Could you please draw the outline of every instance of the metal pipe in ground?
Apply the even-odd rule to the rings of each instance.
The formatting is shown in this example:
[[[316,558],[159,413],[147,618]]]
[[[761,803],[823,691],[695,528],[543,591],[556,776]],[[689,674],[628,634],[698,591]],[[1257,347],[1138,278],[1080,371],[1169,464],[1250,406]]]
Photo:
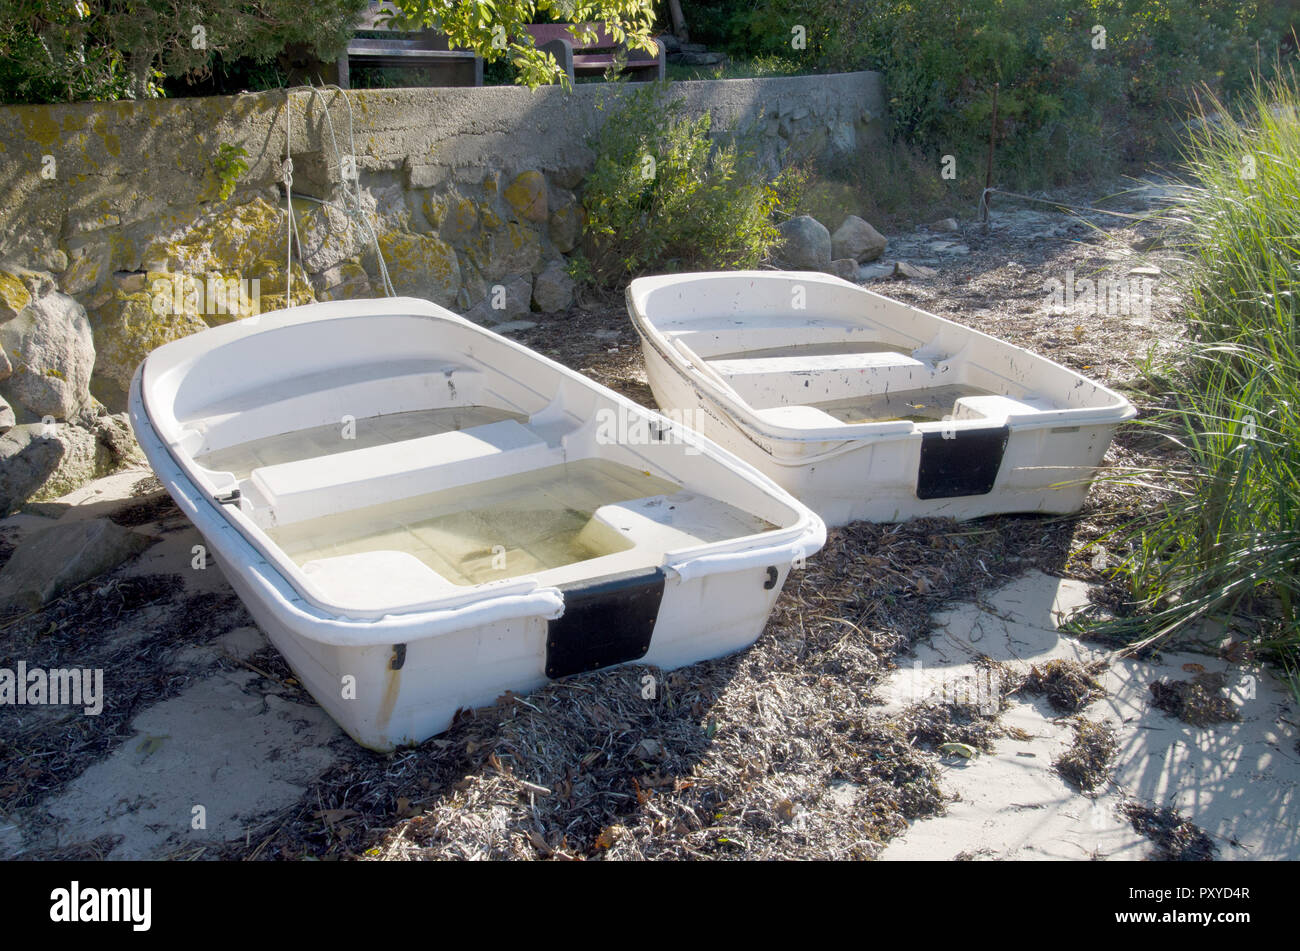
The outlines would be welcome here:
[[[993,87],[993,94],[989,142],[987,155],[985,183],[981,199],[981,219],[987,227],[989,219],[989,197],[992,186],[991,182],[998,116],[998,103],[999,83],[995,83]]]

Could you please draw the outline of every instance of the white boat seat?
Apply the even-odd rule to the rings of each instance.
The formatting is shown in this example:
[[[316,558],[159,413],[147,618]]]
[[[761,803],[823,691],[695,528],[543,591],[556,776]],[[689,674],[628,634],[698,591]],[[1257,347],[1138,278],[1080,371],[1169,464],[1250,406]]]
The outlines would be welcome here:
[[[529,428],[511,419],[501,422],[255,469],[250,476],[250,499],[255,509],[265,505],[274,524],[287,524],[344,510],[357,508],[554,465],[562,461],[562,450],[554,449]]]
[[[822,410],[815,407],[802,405],[784,405],[755,411],[755,415],[760,419],[773,425],[794,429],[816,429],[843,426],[844,423]]]
[[[716,499],[684,490],[670,495],[656,495],[597,507],[579,539],[589,535],[592,549],[615,549],[620,543],[628,547],[586,562],[579,562],[546,571],[539,579],[549,584],[559,584],[596,574],[607,574],[660,565],[666,552],[692,549],[708,543],[760,533],[771,528],[764,521]]]
[[[1014,417],[1033,416],[1043,412],[1059,408],[1052,400],[1039,397],[1015,397],[993,394],[984,395],[964,396],[957,399],[954,406],[953,418],[958,420],[986,418],[992,420],[1003,420]]]
[[[856,353],[765,357],[746,359],[712,360],[709,364],[738,394],[755,408],[772,407],[780,405],[820,403],[887,391],[917,389],[933,384],[936,377],[933,365],[900,352],[885,351]]]
[[[307,562],[302,566],[304,574],[321,589],[330,591],[339,605],[355,611],[376,611],[425,601],[457,591],[457,586],[427,566],[412,554],[390,550],[377,550],[319,559]]]
[[[482,372],[468,367],[424,360],[414,360],[366,365],[291,378],[200,407],[180,422],[204,434],[207,452],[284,432],[288,420],[296,430],[340,422],[346,415],[356,419],[440,406],[465,406],[480,402]]]
[[[745,351],[755,351],[792,346],[810,346],[859,342],[870,344],[891,340],[897,341],[897,350],[913,349],[921,344],[921,340],[913,340],[908,344],[906,336],[871,323],[853,324],[812,318],[792,326],[787,315],[778,320],[746,320],[742,322],[693,322],[688,328],[667,332],[664,336],[689,348],[705,360]]]

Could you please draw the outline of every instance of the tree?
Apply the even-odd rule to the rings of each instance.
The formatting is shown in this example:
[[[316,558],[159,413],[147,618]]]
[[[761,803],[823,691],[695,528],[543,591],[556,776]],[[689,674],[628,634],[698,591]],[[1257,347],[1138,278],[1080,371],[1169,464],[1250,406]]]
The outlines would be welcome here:
[[[261,63],[273,59],[288,43],[313,46],[323,59],[333,59],[346,44],[366,0],[313,0],[306,16],[301,0],[206,0],[6,0],[0,4],[0,97],[7,101],[34,102],[144,98],[160,95],[159,83],[165,76],[204,76],[216,54],[230,61],[243,56]]]
[[[393,5],[398,11],[391,21],[392,25],[405,28],[433,28],[444,32],[455,46],[472,49],[488,62],[506,58],[518,69],[518,82],[530,87],[568,79],[552,55],[536,49],[525,27],[544,14],[577,25],[601,24],[615,41],[648,51],[655,50],[651,36],[654,19],[654,0],[395,0]],[[596,38],[593,29],[575,27],[579,41],[589,42]]]

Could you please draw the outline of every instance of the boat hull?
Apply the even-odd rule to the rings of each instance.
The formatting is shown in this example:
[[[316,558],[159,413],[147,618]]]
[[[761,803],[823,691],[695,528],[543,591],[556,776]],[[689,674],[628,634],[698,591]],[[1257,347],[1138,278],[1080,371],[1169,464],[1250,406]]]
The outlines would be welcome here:
[[[743,481],[736,483],[791,515],[788,525],[747,539],[727,540],[622,573],[593,569],[589,578],[569,567],[567,580],[548,583],[524,577],[486,585],[457,587],[449,599],[413,609],[357,617],[317,604],[280,566],[278,549],[257,544],[231,510],[235,505],[198,485],[153,424],[141,366],[131,388],[129,414],[141,448],[163,485],[202,535],[210,557],[305,688],[355,741],[380,751],[419,742],[448,728],[459,711],[490,706],[509,690],[520,695],[568,674],[626,663],[650,665],[666,670],[725,655],[749,645],[759,636],[789,574],[824,543],[825,529],[819,518],[762,477],[694,434],[686,434],[689,464]],[[571,380],[630,413],[647,414],[645,410],[547,361],[548,373]],[[578,437],[590,439],[590,427],[581,427],[566,436],[571,451],[584,451]],[[677,503],[679,514],[689,509],[692,495]],[[524,349],[502,340],[516,354]]]
[[[769,425],[736,393],[698,368],[703,360],[675,349],[657,328],[635,281],[628,294],[629,311],[640,337],[649,386],[661,411],[697,430],[760,471],[819,514],[832,527],[859,520],[894,522],[921,517],[948,517],[961,520],[1003,513],[1071,514],[1081,508],[1118,425],[1135,414],[1125,399],[1088,383],[1106,395],[1108,406],[1080,411],[1028,413],[1013,418],[913,424],[895,422],[806,431]],[[983,348],[1006,360],[996,347],[1024,355],[1027,375],[1046,376],[1071,372],[978,332],[969,331],[974,347],[962,342],[958,325],[927,314],[926,318],[941,325],[933,333],[957,334],[953,350]],[[817,275],[757,272],[740,275],[695,275],[702,279],[745,279],[777,285],[765,297],[788,298],[788,285],[830,282],[860,291],[840,280]],[[864,369],[849,382],[856,385],[871,372]],[[734,323],[744,324],[743,308],[738,309]]]

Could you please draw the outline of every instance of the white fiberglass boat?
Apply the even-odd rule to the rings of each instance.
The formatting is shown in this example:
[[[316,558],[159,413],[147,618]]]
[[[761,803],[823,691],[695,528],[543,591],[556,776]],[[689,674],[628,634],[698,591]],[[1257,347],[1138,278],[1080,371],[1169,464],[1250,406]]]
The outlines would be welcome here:
[[[627,290],[628,309],[642,341],[649,383],[662,412],[698,430],[760,470],[835,526],[855,520],[894,521],[921,516],[947,516],[962,519],[1007,512],[1067,513],[1079,510],[1118,424],[1136,415],[1133,406],[1119,394],[1043,357],[832,276],[817,273],[756,271],[655,276],[634,280]]]
[[[228,324],[166,344],[147,356],[133,382],[129,411],[139,442],[158,476],[203,535],[235,591],[314,697],[359,743],[378,750],[418,741],[447,728],[458,709],[489,704],[507,690],[523,692],[566,674],[634,661],[670,668],[735,651],[757,638],[792,566],[824,544],[821,519],[759,473],[697,435],[545,358],[426,301],[399,298],[308,305]]]

